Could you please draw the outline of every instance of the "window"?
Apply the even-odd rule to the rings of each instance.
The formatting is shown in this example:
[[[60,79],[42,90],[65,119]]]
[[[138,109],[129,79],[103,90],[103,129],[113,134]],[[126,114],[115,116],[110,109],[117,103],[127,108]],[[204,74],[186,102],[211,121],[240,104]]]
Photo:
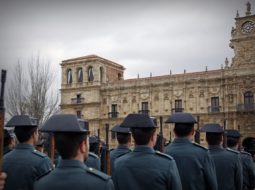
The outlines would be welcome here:
[[[122,78],[122,74],[120,73],[118,73],[118,80],[121,80]]]
[[[103,69],[104,68],[100,67],[100,82],[103,82]]]
[[[177,99],[176,101],[175,99],[175,112],[182,112],[183,111],[182,104],[182,100],[181,99]]]
[[[72,83],[72,71],[73,70],[69,69],[67,71],[67,83],[70,84]]]
[[[246,105],[250,105],[254,103],[254,100],[253,93],[250,91],[246,92],[244,94],[244,104]]]
[[[211,97],[211,112],[219,112],[219,97]]]
[[[114,139],[112,140],[116,139],[116,132],[112,131],[111,132],[111,139]]]
[[[88,81],[91,82],[94,80],[93,72],[93,68],[90,66],[88,69]]]
[[[117,104],[112,104],[111,109],[111,117],[114,118],[118,117],[117,106]]]
[[[250,91],[248,91],[244,93],[244,109],[247,110],[254,109],[254,104],[253,106],[254,102],[254,97],[252,92]]]
[[[81,103],[81,94],[77,94],[76,97],[77,103]]]
[[[148,102],[142,102],[142,111],[148,110]]]
[[[77,81],[79,82],[83,82],[83,73],[82,68],[78,68],[77,73]]]
[[[82,116],[81,111],[77,111],[76,113],[78,118],[81,119]]]
[[[141,110],[138,112],[144,114],[149,114],[148,102],[142,102],[141,106]]]

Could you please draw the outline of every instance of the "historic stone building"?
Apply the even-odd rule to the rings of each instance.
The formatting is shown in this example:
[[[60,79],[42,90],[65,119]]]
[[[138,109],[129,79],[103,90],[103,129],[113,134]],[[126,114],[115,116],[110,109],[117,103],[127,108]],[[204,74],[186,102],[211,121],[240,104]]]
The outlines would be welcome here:
[[[164,121],[171,113],[178,112],[190,112],[199,117],[199,126],[211,122],[219,122],[227,128],[239,129],[244,137],[251,136],[255,137],[255,106],[254,102],[255,88],[255,15],[251,15],[250,4],[247,4],[247,8],[246,15],[241,18],[237,12],[235,27],[232,28],[231,35],[230,46],[234,51],[235,55],[230,62],[226,58],[225,66],[218,70],[207,70],[199,72],[178,74],[172,74],[161,76],[123,80],[123,74],[125,68],[121,65],[109,60],[94,55],[90,55],[62,61],[61,110],[65,113],[72,113],[84,118],[89,121],[92,134],[97,134],[97,128],[101,129],[102,139],[106,122],[112,127],[116,124],[121,123],[124,118],[130,113],[144,113],[157,118],[163,115]],[[164,130],[164,136],[168,139],[173,136],[171,124],[163,124]],[[112,144],[114,141],[114,134],[112,134]]]

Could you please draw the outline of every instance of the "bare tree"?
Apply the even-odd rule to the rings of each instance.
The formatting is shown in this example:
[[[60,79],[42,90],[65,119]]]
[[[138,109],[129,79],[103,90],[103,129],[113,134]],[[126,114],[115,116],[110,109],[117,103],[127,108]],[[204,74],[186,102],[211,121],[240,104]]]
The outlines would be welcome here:
[[[54,74],[50,69],[49,63],[45,63],[41,60],[39,55],[35,58],[32,57],[30,61],[26,64],[19,61],[18,62],[15,68],[12,81],[8,91],[7,98],[7,113],[11,116],[16,115],[27,114],[38,119],[39,123],[40,124],[47,119],[53,114],[59,110],[59,96],[58,91],[52,91],[51,87],[55,78]]]

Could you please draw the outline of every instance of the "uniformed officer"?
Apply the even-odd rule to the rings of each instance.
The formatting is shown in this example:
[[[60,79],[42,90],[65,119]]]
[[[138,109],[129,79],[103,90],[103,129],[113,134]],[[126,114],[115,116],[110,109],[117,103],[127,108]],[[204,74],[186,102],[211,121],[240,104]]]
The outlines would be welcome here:
[[[244,151],[240,151],[241,161],[242,161],[243,175],[243,190],[251,190],[255,188],[255,166],[253,162],[253,160],[250,153]],[[227,134],[227,142],[228,148],[238,151],[238,146],[240,139],[241,135],[238,130],[228,129],[230,130],[226,130]]]
[[[99,170],[101,169],[101,162],[100,158],[96,155],[94,151],[96,150],[91,150],[91,146],[90,148],[90,150],[87,160],[86,159],[85,164],[89,167]],[[96,140],[97,142],[97,138],[95,137],[89,137],[89,142],[90,146],[92,143],[93,145],[97,143]]]
[[[224,131],[222,127],[219,124],[215,123],[209,123],[211,124],[206,124],[201,128],[201,132],[206,132],[206,140],[208,144],[210,154],[212,157],[215,165],[218,185],[218,190],[241,190],[243,181],[242,176],[242,169],[241,162],[239,154],[239,152],[231,150],[232,149],[224,149],[222,145],[223,141],[223,137]]]
[[[117,190],[129,190],[133,189],[146,190],[150,189],[157,190],[181,190],[181,183],[176,164],[173,158],[165,154],[156,151],[152,148],[155,145],[157,136],[156,131],[156,127],[153,122],[148,115],[142,114],[129,114],[125,119],[121,125],[121,127],[126,127],[131,128],[132,135],[134,139],[135,143],[135,149],[131,152],[126,154],[115,161],[115,168],[113,176],[114,183]]]
[[[16,144],[16,138],[14,132],[12,130],[4,129],[4,155],[11,151],[15,146]]]
[[[92,190],[96,189],[113,190],[114,188],[111,178],[103,173],[97,170],[88,167],[84,164],[84,160],[87,159],[89,150],[89,144],[88,135],[89,131],[82,126],[76,115],[66,114],[62,114],[58,115],[53,115],[42,127],[41,131],[46,132],[53,132],[54,134],[56,148],[62,158],[56,169],[47,175],[43,176],[39,180],[35,182],[34,190],[68,190],[72,189],[79,190]]]
[[[244,151],[245,151],[251,154],[253,158],[254,164],[255,162],[255,138],[253,137],[248,137],[244,139],[242,143],[242,145],[244,149]]]
[[[10,121],[6,125],[6,127],[15,127],[14,131],[19,142],[15,148],[10,152],[5,155],[3,161],[3,170],[7,175],[5,186],[6,190],[16,190],[20,189],[25,190],[32,190],[34,181],[40,176],[51,170],[53,166],[50,159],[44,154],[34,149],[34,145],[38,139],[37,120],[26,115],[13,116]]]
[[[215,168],[212,160],[207,149],[195,143],[192,143],[192,139],[194,134],[194,123],[196,123],[196,119],[189,113],[173,113],[168,119],[165,123],[175,123],[174,132],[176,136],[172,143],[165,147],[165,153],[171,156],[175,159],[179,172],[182,184],[183,190],[217,190],[217,181],[216,177]]]
[[[131,144],[131,132],[129,128],[124,128],[119,126],[121,125],[115,125],[111,130],[112,132],[116,132],[118,144],[117,148],[110,151],[110,171],[112,176],[113,176],[114,170],[114,163],[116,159],[126,154],[127,153],[131,152],[131,149],[129,148]]]

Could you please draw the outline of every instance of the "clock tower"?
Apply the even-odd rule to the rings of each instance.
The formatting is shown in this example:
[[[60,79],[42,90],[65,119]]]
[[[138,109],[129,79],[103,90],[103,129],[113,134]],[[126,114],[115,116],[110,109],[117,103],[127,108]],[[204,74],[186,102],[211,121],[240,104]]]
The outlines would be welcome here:
[[[231,33],[232,37],[231,41],[230,46],[234,51],[235,56],[234,57],[232,61],[232,66],[235,67],[247,67],[247,66],[252,64],[254,67],[255,63],[255,14],[251,14],[251,4],[248,2],[246,5],[246,11],[245,16],[241,17],[240,17],[238,11],[235,20],[236,20],[235,25],[235,29],[233,26]]]

